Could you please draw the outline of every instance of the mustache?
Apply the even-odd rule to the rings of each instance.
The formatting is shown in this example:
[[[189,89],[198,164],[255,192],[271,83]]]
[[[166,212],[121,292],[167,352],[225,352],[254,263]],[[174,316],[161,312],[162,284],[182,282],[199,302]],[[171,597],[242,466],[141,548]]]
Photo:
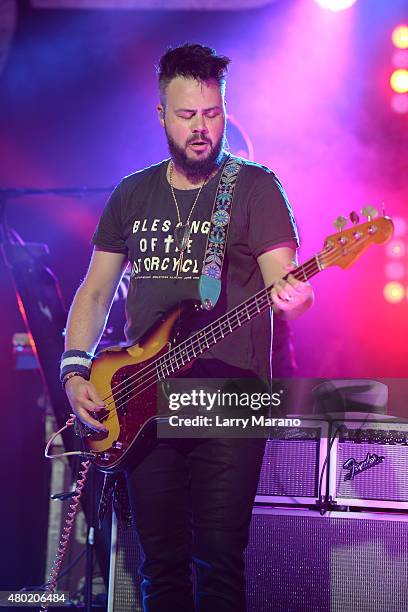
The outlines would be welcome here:
[[[203,135],[196,135],[187,140],[186,145],[197,142],[204,142],[209,144],[212,145],[212,140]]]

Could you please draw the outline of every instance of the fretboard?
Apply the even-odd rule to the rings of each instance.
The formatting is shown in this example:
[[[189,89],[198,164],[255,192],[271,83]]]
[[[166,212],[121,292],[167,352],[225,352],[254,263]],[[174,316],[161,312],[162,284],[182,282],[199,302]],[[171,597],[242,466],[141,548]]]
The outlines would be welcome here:
[[[272,306],[271,290],[274,284],[271,284],[229,311],[225,314],[168,351],[165,355],[157,359],[155,363],[158,381],[165,379],[177,372],[200,355],[211,348],[248,322],[253,319]],[[319,260],[319,255],[315,256],[296,268],[291,273],[298,281],[306,281],[321,271],[322,267]]]

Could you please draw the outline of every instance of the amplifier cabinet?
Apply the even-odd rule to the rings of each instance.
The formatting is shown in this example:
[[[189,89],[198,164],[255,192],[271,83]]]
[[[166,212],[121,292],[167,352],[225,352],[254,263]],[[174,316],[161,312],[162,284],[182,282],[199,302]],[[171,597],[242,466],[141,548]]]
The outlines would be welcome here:
[[[356,512],[330,512],[323,516],[311,509],[254,508],[248,545],[245,556],[247,600],[247,612],[401,612],[408,609],[408,515]],[[141,557],[137,539],[132,529],[124,530],[113,522],[112,553],[108,605],[108,612],[141,612],[140,579],[136,573]]]
[[[318,495],[319,477],[324,467],[328,446],[328,423],[322,419],[304,418],[299,417],[302,424],[298,427],[273,427],[271,436],[266,442],[265,452],[255,501],[264,504],[283,504],[287,505],[300,504],[315,505]],[[322,495],[326,493],[326,480],[323,479],[322,484],[323,488]]]
[[[138,570],[142,557],[141,551],[135,528],[133,526],[126,528],[122,527],[116,518],[115,512],[112,512],[111,548],[110,563],[107,612],[143,612],[142,600],[140,588],[141,584],[141,579],[139,575]]]
[[[372,508],[408,509],[408,423],[381,421],[345,421],[341,430],[333,445],[330,460],[329,493],[334,503],[341,505]]]
[[[253,516],[249,543],[246,553],[246,573],[248,612],[401,612],[408,609],[408,551],[406,545],[408,534],[408,519],[407,515],[357,512],[332,512],[320,517],[318,512],[311,510],[264,508],[255,508]]]

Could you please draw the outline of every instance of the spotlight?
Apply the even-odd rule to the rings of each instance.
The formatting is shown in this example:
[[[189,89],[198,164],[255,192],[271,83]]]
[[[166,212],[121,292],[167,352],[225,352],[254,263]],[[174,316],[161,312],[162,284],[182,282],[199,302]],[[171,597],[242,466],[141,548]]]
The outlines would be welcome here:
[[[400,258],[404,256],[406,251],[405,243],[401,240],[393,240],[386,245],[386,251],[387,255],[391,258],[396,259]]]
[[[404,69],[396,69],[392,74],[390,78],[390,83],[393,90],[398,93],[408,93],[408,70]]]
[[[404,299],[405,291],[404,287],[401,283],[397,282],[390,282],[385,285],[383,290],[384,298],[389,302],[394,304],[400,302]]]
[[[394,28],[392,35],[392,40],[395,46],[400,49],[408,49],[408,25],[402,24]]]
[[[357,0],[315,0],[320,7],[326,9],[333,11],[339,11],[344,10],[349,8],[355,4]]]

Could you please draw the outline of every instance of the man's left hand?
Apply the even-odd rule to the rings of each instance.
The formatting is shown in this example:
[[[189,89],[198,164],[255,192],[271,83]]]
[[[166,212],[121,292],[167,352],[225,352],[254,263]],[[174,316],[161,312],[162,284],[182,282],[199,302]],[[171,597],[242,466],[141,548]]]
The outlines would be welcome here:
[[[295,318],[305,311],[306,309],[310,307],[314,300],[314,295],[313,290],[310,284],[298,280],[290,273],[286,280],[282,279],[276,280],[271,290],[271,295],[274,306],[275,313],[279,315],[282,314],[286,318]]]

